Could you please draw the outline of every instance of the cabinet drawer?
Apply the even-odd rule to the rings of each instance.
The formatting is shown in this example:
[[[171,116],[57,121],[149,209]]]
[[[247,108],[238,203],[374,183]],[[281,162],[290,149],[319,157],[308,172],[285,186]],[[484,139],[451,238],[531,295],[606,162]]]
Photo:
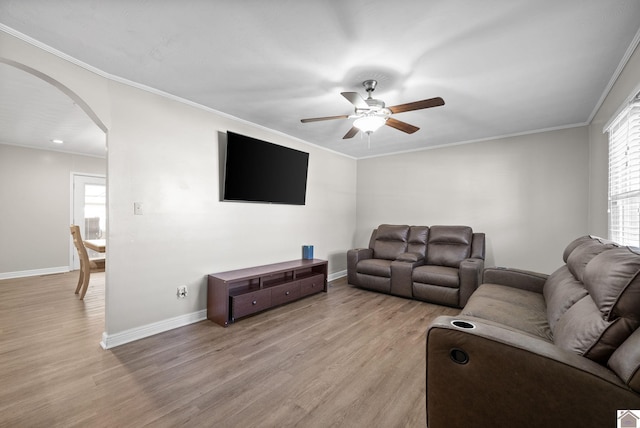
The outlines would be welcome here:
[[[239,318],[261,311],[270,307],[271,305],[271,290],[267,289],[231,297],[231,318],[234,319]]]
[[[271,302],[273,306],[283,304],[300,298],[300,284],[297,280],[293,282],[273,287],[271,289]]]
[[[320,274],[300,280],[300,290],[301,296],[304,296],[316,293],[324,290],[324,281],[325,283],[324,275]]]

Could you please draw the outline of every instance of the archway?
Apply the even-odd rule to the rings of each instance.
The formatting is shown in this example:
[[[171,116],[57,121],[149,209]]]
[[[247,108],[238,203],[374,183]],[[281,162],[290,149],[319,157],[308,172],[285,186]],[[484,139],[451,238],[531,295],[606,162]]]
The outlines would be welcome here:
[[[0,58],[0,73],[3,77],[3,83],[0,87],[0,91],[11,95],[6,97],[0,103],[1,115],[0,120],[7,120],[0,135],[0,142],[5,148],[4,153],[13,156],[5,162],[12,162],[18,154],[28,164],[30,154],[39,153],[30,171],[9,178],[16,189],[10,196],[29,202],[14,204],[5,200],[2,217],[10,223],[15,219],[18,223],[6,225],[10,232],[5,234],[6,246],[15,254],[13,260],[0,267],[0,279],[5,271],[9,277],[38,275],[61,272],[70,262],[60,262],[60,258],[67,259],[71,253],[65,246],[70,240],[68,227],[70,215],[70,174],[74,170],[89,170],[95,165],[103,165],[103,173],[106,177],[106,160],[107,128],[85,101],[66,85],[31,67],[5,58]],[[59,120],[59,128],[53,127],[51,135],[74,133],[79,127],[92,129],[77,138],[75,149],[67,150],[58,148],[49,140],[32,144],[26,142],[39,139],[45,134],[40,132],[57,119],[56,114],[74,116],[68,120]],[[101,150],[81,154],[77,149],[80,142],[101,139]],[[40,240],[29,240],[21,247],[20,240],[24,241],[24,224],[30,224],[26,234],[49,234]],[[60,108],[36,109],[38,103],[47,104],[44,99],[63,104]],[[47,155],[25,148],[50,150],[54,152],[64,152],[67,156]],[[32,172],[46,162],[57,167],[46,171]],[[29,242],[43,242],[44,249],[29,247]],[[24,95],[24,102],[16,102],[21,90]],[[32,256],[40,251],[44,255],[38,260]],[[60,175],[64,167],[70,168],[64,177]],[[59,166],[67,159],[71,159],[67,166]],[[20,170],[20,165],[15,165],[13,171]],[[45,222],[44,217],[53,217]],[[16,211],[8,214],[7,209]],[[14,80],[5,77],[19,77]],[[15,263],[20,258],[23,262]],[[55,187],[55,193],[50,190]]]
[[[87,103],[68,87],[57,80],[31,67],[12,60],[0,57],[0,62],[14,67],[24,71],[54,86],[66,95],[78,105],[97,126],[107,135],[107,128],[104,124]]]

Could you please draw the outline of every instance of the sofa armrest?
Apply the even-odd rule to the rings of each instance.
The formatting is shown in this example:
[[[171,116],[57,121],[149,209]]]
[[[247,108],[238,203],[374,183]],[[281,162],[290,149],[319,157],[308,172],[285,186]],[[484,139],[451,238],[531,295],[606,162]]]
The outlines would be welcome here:
[[[413,269],[418,266],[423,265],[425,261],[423,256],[418,253],[407,252],[400,255],[396,260],[391,263],[391,285],[390,294],[408,298],[413,298],[413,288],[412,277]]]
[[[365,259],[371,259],[373,256],[373,250],[370,248],[357,248],[348,250],[347,255],[347,269],[348,283],[355,285],[359,285],[357,279],[357,274],[356,267],[358,262]]]
[[[408,262],[416,264],[416,265],[425,263],[424,262],[424,257],[422,254],[415,252],[407,252],[400,254],[396,259],[397,261]]]
[[[435,319],[427,331],[426,350],[426,380],[427,424],[429,428],[452,428],[474,426],[485,427],[523,427],[614,426],[618,409],[639,409],[640,395],[633,392],[609,369],[579,355],[559,348],[550,342],[488,321],[472,318],[458,318],[472,324],[474,328],[461,328],[450,324],[457,318],[441,316]]]
[[[542,293],[544,285],[549,275],[541,273],[517,269],[500,267],[485,268],[482,282],[508,286],[534,292]]]
[[[459,297],[459,305],[461,308],[465,306],[470,296],[482,282],[482,279],[484,267],[484,260],[477,258],[470,258],[462,261],[459,267],[460,284]]]

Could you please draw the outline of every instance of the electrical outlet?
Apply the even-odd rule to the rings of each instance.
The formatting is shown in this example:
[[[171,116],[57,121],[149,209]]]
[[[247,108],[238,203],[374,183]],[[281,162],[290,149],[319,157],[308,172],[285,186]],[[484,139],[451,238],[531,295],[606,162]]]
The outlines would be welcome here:
[[[185,286],[181,286],[177,288],[177,297],[180,298],[186,298],[188,292],[186,284]]]

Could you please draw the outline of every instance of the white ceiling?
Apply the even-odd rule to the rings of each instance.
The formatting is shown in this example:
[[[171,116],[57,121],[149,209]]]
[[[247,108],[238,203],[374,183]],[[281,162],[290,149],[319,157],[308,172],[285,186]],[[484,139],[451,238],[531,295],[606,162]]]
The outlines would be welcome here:
[[[0,0],[0,29],[24,35],[119,80],[124,79],[278,131],[316,145],[359,158],[588,123],[640,36],[640,0],[393,0],[330,0],[318,1],[284,0],[158,0]],[[50,144],[50,138],[63,138],[78,145],[68,149],[78,153],[86,146],[94,156],[104,152],[104,134],[94,125],[89,132],[78,107],[46,83],[0,63],[0,141],[12,144]],[[412,136],[386,126],[371,136],[370,148],[366,138],[341,139],[351,126],[351,119],[300,124],[300,118],[350,114],[354,108],[340,94],[341,90],[363,92],[361,81],[372,78],[380,81],[374,95],[392,105],[439,96],[445,99],[446,106],[394,115],[398,119],[422,128]]]

